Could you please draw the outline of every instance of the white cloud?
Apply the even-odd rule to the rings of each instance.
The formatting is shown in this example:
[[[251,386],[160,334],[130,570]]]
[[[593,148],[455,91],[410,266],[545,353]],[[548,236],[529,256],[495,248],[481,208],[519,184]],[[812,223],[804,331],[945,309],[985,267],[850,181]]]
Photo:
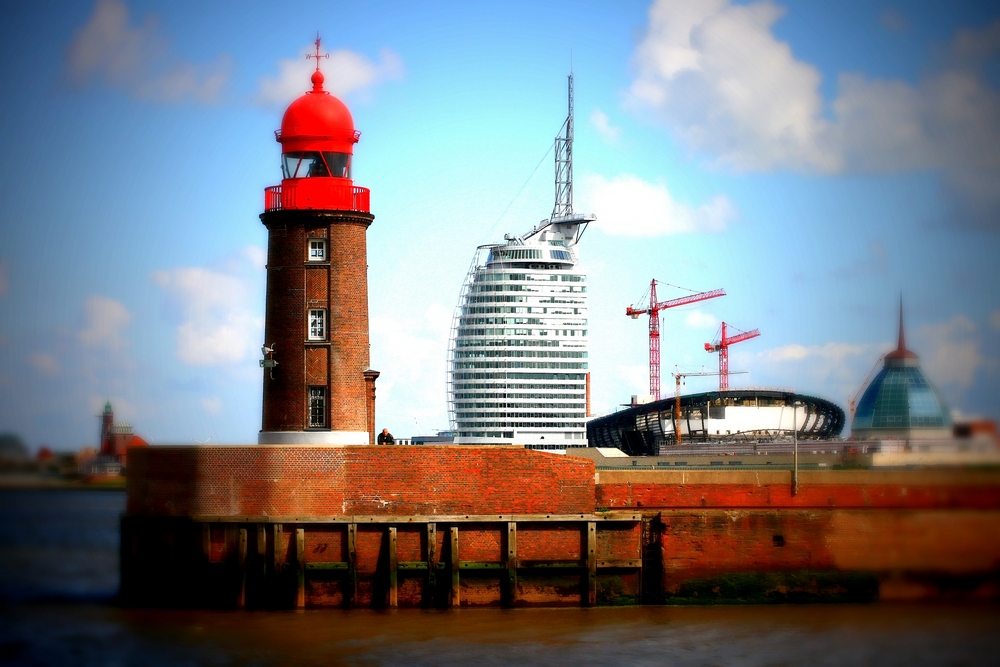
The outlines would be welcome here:
[[[613,144],[619,140],[622,128],[612,125],[607,114],[599,109],[594,109],[590,117],[591,123],[605,142]]]
[[[136,97],[153,101],[171,103],[191,100],[202,103],[213,103],[219,100],[229,80],[232,63],[230,57],[222,55],[213,63],[195,64],[171,58],[169,43],[157,33],[157,19],[148,15],[141,25],[132,26],[128,6],[121,0],[99,0],[89,21],[78,30],[67,52],[67,71],[74,82],[82,84],[96,78],[113,87],[123,88]]]
[[[84,301],[85,327],[76,334],[78,338],[85,346],[103,347],[109,350],[117,350],[122,348],[128,343],[123,336],[125,330],[131,322],[132,315],[124,305],[113,299],[93,294]]]
[[[820,93],[821,74],[815,66],[795,58],[789,45],[775,38],[771,28],[785,10],[766,0],[738,6],[726,0],[659,0],[650,8],[648,32],[632,57],[636,73],[630,92],[632,103],[653,109],[689,148],[714,156],[718,163],[742,170],[794,169],[813,172],[941,170],[943,188],[966,224],[997,227],[1000,197],[1000,95],[982,74],[983,64],[1000,50],[1000,20],[980,30],[959,31],[942,63],[914,85],[900,80],[873,79],[857,72],[838,75],[838,94],[828,107]]]
[[[201,399],[201,405],[205,412],[213,416],[221,413],[223,405],[221,399],[217,396],[209,396]]]
[[[262,338],[263,318],[251,310],[251,300],[246,282],[236,275],[199,267],[185,267],[164,271],[157,271],[152,276],[153,281],[167,293],[181,310],[183,320],[177,330],[177,356],[183,363],[194,366],[209,366],[236,363],[244,360],[258,345]]]
[[[595,224],[608,234],[626,236],[653,236],[683,233],[716,232],[723,230],[729,221],[736,217],[736,209],[727,197],[720,195],[713,197],[708,203],[695,207],[676,201],[663,183],[650,183],[632,175],[626,174],[607,180],[601,176],[585,176],[585,208],[594,212],[597,217]]]
[[[255,269],[263,271],[266,267],[267,257],[267,253],[265,249],[259,246],[253,245],[247,245],[240,252],[240,257],[245,260]]]
[[[693,310],[687,314],[685,321],[687,325],[693,328],[704,329],[714,329],[719,325],[719,321],[712,315],[699,310]]]
[[[629,389],[639,395],[646,395],[649,391],[649,367],[645,364],[640,365],[617,365],[615,369],[618,377],[625,381]]]
[[[848,357],[862,356],[871,353],[872,346],[831,342],[823,345],[804,346],[799,344],[792,344],[759,352],[758,356],[765,361],[770,362],[801,361],[809,359],[822,361],[829,364],[836,365],[842,365]]]
[[[403,63],[398,54],[389,49],[382,49],[379,54],[380,60],[375,62],[360,54],[346,49],[340,49],[329,53],[329,59],[322,60],[320,66],[325,78],[324,89],[334,95],[341,96],[371,87],[384,81],[401,78],[404,71]],[[281,59],[277,64],[279,72],[276,78],[260,78],[257,99],[258,103],[268,105],[284,105],[311,89],[310,78],[315,68],[315,61],[306,59],[305,55],[313,52],[310,48],[303,50],[299,59]]]
[[[943,385],[951,385],[962,390],[968,389],[972,384],[976,374],[984,365],[985,359],[981,352],[976,324],[963,315],[957,315],[948,321],[919,327],[914,333],[914,340],[906,346],[917,352],[921,358],[922,365],[929,380],[933,383]]]
[[[29,364],[41,374],[49,376],[55,376],[59,374],[60,370],[60,365],[58,361],[53,355],[46,353],[34,353],[29,358]]]

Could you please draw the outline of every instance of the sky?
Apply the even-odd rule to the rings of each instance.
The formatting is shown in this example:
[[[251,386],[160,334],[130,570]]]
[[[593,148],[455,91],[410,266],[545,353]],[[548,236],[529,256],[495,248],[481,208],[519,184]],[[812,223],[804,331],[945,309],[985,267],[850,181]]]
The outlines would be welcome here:
[[[375,221],[368,231],[371,366],[379,371],[376,425],[404,438],[447,428],[445,362],[451,318],[476,246],[526,231],[550,214],[554,197],[552,143],[566,115],[566,75],[575,75],[575,209],[597,214],[577,250],[589,277],[592,411],[603,414],[648,391],[648,322],[625,317],[656,278],[661,299],[724,287],[726,297],[663,312],[663,391],[672,390],[671,371],[714,371],[718,358],[704,349],[723,321],[739,330],[760,329],[761,336],[731,348],[731,386],[785,387],[848,405],[882,354],[894,348],[900,295],[904,301],[907,342],[956,415],[1000,419],[1000,6],[977,2],[732,2],[725,0],[614,2],[281,3],[100,0],[96,3],[14,3],[0,26],[0,142],[0,432],[18,433],[29,446],[68,450],[97,445],[99,409],[110,399],[117,415],[151,443],[253,443],[260,428],[266,234],[260,220],[264,188],[280,182],[279,147],[272,136],[288,103],[310,87],[307,54],[317,33],[322,36],[327,87],[347,103],[362,134],[354,159],[355,183],[370,188]],[[684,392],[710,391],[717,377],[688,377]]]

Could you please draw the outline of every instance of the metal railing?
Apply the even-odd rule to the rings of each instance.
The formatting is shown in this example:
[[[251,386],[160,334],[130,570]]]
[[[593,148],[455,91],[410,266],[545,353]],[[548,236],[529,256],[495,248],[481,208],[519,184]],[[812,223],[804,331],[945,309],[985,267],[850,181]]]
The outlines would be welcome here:
[[[329,196],[323,198],[331,203],[326,207],[336,210],[344,210],[368,212],[370,208],[370,190],[364,187],[349,185],[330,184],[328,192]],[[298,208],[296,200],[296,188],[283,189],[281,185],[265,187],[265,197],[264,208],[266,212]],[[308,206],[304,208],[318,208],[315,206]]]

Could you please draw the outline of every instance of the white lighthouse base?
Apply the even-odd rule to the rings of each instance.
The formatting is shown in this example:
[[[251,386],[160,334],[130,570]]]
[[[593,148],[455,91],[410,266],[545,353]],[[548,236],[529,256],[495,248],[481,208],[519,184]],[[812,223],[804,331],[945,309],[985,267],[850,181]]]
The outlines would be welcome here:
[[[369,432],[337,431],[260,431],[258,437],[258,444],[295,445],[325,445],[330,446],[369,445]]]

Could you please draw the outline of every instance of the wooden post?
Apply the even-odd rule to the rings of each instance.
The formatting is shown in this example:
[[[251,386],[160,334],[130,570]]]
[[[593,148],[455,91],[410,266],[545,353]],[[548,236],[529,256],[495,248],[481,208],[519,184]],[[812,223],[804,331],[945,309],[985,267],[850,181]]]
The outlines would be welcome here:
[[[280,523],[273,526],[273,571],[275,575],[279,574],[283,568],[283,558],[282,554],[283,546],[283,527]]]
[[[348,526],[348,571],[347,590],[345,593],[348,605],[352,605],[356,604],[357,594],[357,560],[356,547],[357,523],[350,523]]]
[[[587,604],[590,606],[596,606],[597,602],[597,565],[596,542],[596,522],[587,522],[587,558],[588,580],[588,600]]]
[[[257,547],[257,556],[258,554],[261,570],[261,576],[266,578],[266,526],[263,524],[257,524],[257,537],[256,541]]]
[[[206,562],[211,562],[211,524],[206,522],[201,524],[202,534],[202,549]]]
[[[427,574],[425,598],[433,603],[436,591],[436,568],[438,559],[438,555],[436,549],[436,523],[427,523],[427,562],[428,574]]]
[[[396,607],[398,602],[397,577],[397,555],[396,551],[397,541],[397,528],[394,526],[388,526],[388,575],[389,579],[388,604],[390,608]]]
[[[296,528],[296,548],[297,574],[297,585],[296,608],[304,608],[305,604],[305,551],[304,528]]]
[[[516,602],[517,582],[517,537],[516,522],[510,521],[507,525],[507,604],[513,607]]]
[[[240,578],[240,589],[238,599],[238,606],[242,608],[246,606],[246,566],[248,541],[247,530],[244,528],[239,528],[239,535],[238,563]]]
[[[460,583],[459,574],[460,565],[459,556],[459,528],[453,525],[450,529],[450,562],[451,578],[450,601],[451,606],[456,607],[460,606],[460,596],[459,587]]]

